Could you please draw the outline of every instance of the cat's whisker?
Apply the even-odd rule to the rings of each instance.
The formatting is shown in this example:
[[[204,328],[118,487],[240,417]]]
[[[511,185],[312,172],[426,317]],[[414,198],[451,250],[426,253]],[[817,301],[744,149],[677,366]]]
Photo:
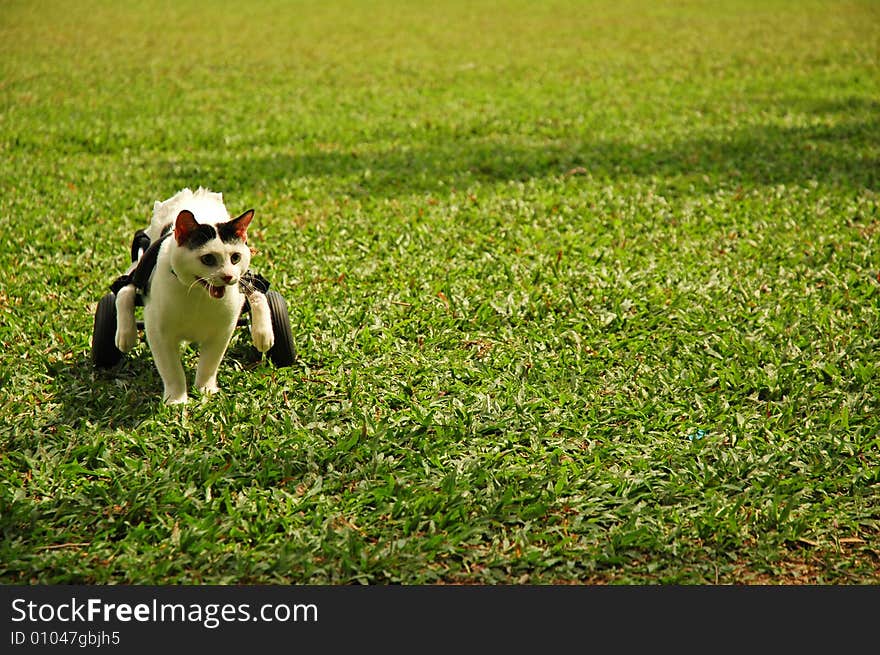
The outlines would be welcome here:
[[[256,290],[255,285],[248,280],[243,277],[239,279],[239,284],[244,293],[248,296],[252,295]]]
[[[193,288],[193,287],[202,282],[202,278],[196,278],[193,283],[190,284],[187,290],[187,295]]]

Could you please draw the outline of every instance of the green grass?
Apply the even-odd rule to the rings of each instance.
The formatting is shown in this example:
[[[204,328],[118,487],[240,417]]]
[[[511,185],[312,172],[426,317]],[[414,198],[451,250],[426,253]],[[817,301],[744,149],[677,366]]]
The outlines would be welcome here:
[[[0,22],[0,580],[7,583],[876,583],[880,577],[880,314],[878,310],[880,142],[880,2],[730,1],[376,2],[41,3],[1,0]],[[112,280],[126,268],[129,239],[148,222],[153,202],[199,184],[221,192],[232,213],[255,207],[253,264],[288,301],[299,361],[283,370],[255,357],[245,331],[238,332],[220,370],[221,394],[174,409],[161,405],[161,382],[143,341],[117,370],[97,373],[89,361],[93,311]]]

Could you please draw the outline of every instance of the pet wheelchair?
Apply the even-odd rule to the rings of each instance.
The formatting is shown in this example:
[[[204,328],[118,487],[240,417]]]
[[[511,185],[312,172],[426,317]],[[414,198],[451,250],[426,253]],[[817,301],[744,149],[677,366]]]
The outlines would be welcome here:
[[[114,345],[117,326],[116,295],[120,289],[132,282],[132,276],[139,262],[150,246],[150,239],[143,230],[138,230],[133,239],[131,247],[131,267],[111,284],[110,289],[99,301],[95,313],[91,349],[91,357],[94,367],[101,369],[107,369],[113,367],[123,359],[124,353]],[[249,270],[243,277],[239,284],[264,293],[269,307],[272,327],[274,334],[274,344],[266,353],[267,358],[277,367],[286,367],[292,365],[295,359],[295,351],[287,306],[283,297],[276,291],[269,289],[270,283],[260,275]],[[249,325],[250,305],[246,297],[238,322],[238,327]],[[144,305],[144,297],[138,289],[135,302],[136,307]],[[138,331],[144,330],[143,320],[136,320]]]

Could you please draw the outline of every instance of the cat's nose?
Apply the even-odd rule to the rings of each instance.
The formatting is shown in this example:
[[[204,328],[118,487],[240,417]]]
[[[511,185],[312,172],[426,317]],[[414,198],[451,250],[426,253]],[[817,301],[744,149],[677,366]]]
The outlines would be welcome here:
[[[231,284],[234,278],[230,275],[224,275],[220,277],[227,285]]]

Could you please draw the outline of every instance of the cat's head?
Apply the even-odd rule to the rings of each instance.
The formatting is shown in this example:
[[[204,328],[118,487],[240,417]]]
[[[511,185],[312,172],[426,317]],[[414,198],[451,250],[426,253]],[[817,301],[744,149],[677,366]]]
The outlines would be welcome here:
[[[235,287],[248,269],[252,254],[247,244],[247,229],[254,215],[254,210],[249,210],[234,219],[214,224],[197,222],[193,213],[188,210],[181,210],[174,223],[174,239],[177,247],[171,250],[171,263],[174,273],[185,284],[203,288],[212,298],[219,299],[224,297],[227,287]]]

